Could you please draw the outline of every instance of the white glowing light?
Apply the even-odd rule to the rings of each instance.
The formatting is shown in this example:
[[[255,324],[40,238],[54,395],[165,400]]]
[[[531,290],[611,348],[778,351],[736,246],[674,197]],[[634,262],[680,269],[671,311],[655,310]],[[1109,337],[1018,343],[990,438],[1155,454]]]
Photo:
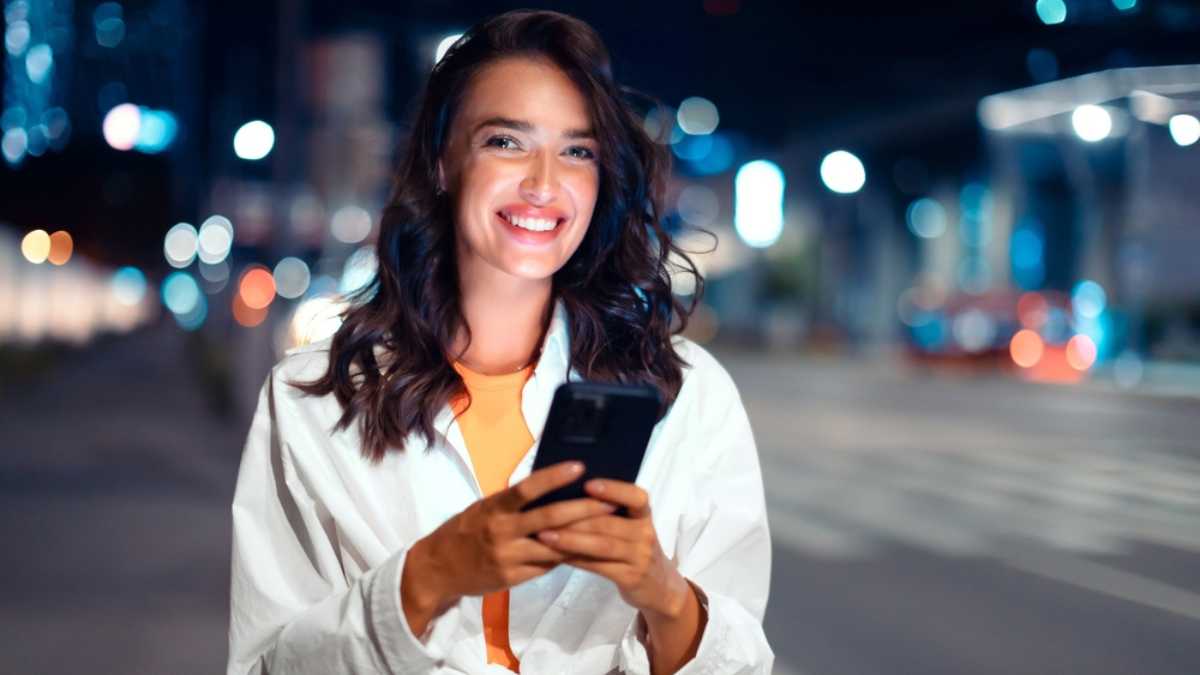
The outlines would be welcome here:
[[[273,148],[275,137],[272,127],[264,121],[256,120],[243,124],[235,134],[233,142],[235,153],[239,158],[252,161],[262,159],[268,155]]]
[[[1188,146],[1193,144],[1200,140],[1200,119],[1190,114],[1178,114],[1171,117],[1168,124],[1168,128],[1174,142],[1180,146]]]
[[[195,258],[198,251],[198,235],[196,229],[189,223],[181,222],[169,229],[164,239],[164,255],[171,266],[178,268],[186,268]]]
[[[1110,113],[1102,107],[1095,105],[1088,104],[1077,107],[1072,114],[1072,125],[1077,135],[1086,142],[1096,142],[1107,138],[1112,130],[1112,119]]]
[[[843,194],[850,194],[858,192],[864,185],[866,180],[865,168],[860,160],[850,152],[842,150],[838,150],[827,154],[820,164],[820,174],[823,182],[829,190]]]
[[[749,246],[759,248],[769,247],[780,238],[783,228],[783,204],[785,180],[782,170],[775,163],[765,160],[755,160],[742,166],[735,176],[735,210],[734,223],[737,234]]]
[[[705,135],[713,133],[719,124],[719,113],[714,103],[702,97],[691,97],[684,100],[680,105],[676,115],[679,126],[686,133],[694,135]]]
[[[461,33],[456,34],[452,34],[445,37],[440,41],[435,51],[434,64],[440,62],[452,45],[462,37]]]
[[[331,220],[331,232],[335,239],[344,243],[353,244],[361,242],[370,235],[372,227],[372,220],[370,214],[363,208],[352,205],[342,207],[335,212]]]
[[[205,264],[214,265],[223,261],[227,258],[230,252],[234,236],[233,226],[229,219],[220,215],[213,215],[204,221],[199,229],[197,245],[199,259]]]
[[[286,257],[278,262],[274,269],[273,274],[278,295],[288,299],[294,299],[303,295],[309,287],[311,276],[308,265],[301,259],[294,257]]]
[[[102,127],[105,140],[113,148],[119,150],[129,150],[133,148],[139,136],[141,124],[141,113],[139,107],[130,103],[125,103],[116,106],[109,111],[104,118]]]

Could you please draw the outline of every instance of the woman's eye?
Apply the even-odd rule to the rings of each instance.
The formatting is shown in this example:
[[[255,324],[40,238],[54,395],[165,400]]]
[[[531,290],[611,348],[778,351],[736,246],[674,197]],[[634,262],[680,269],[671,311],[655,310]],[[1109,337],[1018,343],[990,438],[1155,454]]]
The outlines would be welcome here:
[[[502,149],[515,149],[518,145],[514,138],[507,136],[494,136],[487,139],[484,146],[494,147],[498,147]]]
[[[571,156],[581,159],[595,159],[595,153],[589,148],[581,146],[574,146],[567,151],[573,155]]]

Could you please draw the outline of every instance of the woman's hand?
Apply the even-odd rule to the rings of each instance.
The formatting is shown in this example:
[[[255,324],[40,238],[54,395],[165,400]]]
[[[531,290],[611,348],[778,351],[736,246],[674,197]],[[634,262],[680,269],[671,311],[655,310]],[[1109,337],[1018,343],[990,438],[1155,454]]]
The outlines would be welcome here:
[[[616,507],[598,499],[584,498],[554,503],[526,512],[520,510],[526,503],[578,479],[584,470],[579,462],[564,462],[537,471],[515,485],[474,503],[412,546],[406,559],[401,582],[402,607],[415,635],[422,635],[430,620],[464,596],[484,594],[505,589],[545,573],[564,560],[566,556],[529,536],[545,529],[560,528],[581,520],[611,514]]]
[[[559,528],[541,530],[537,538],[559,553],[569,556],[567,564],[604,576],[614,582],[625,602],[644,613],[670,616],[677,615],[691,589],[661,548],[652,522],[648,495],[643,489],[631,483],[605,479],[594,479],[585,484],[585,489],[590,496],[627,508],[628,516],[604,515],[577,521]]]
[[[638,609],[650,635],[649,655],[653,674],[672,673],[690,660],[696,652],[706,619],[692,586],[677,570],[661,549],[652,521],[648,496],[642,488],[627,482],[594,478],[585,485],[585,491],[594,497],[626,508],[629,517],[603,515],[576,521],[560,528],[541,530],[537,538],[567,557],[565,564],[590,571],[613,581],[625,602]]]

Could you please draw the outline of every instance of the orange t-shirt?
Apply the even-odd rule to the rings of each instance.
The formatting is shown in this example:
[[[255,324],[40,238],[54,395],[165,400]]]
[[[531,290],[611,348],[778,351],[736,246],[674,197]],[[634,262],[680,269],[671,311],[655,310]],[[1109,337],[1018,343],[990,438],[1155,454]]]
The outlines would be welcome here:
[[[470,396],[469,409],[465,396],[456,397],[452,403],[479,485],[485,497],[508,487],[509,477],[534,442],[523,416],[521,406],[523,387],[534,369],[532,365],[516,373],[501,375],[486,375],[475,372],[455,361],[454,367],[463,379]],[[509,592],[506,590],[484,595],[482,614],[488,663],[497,663],[519,673],[520,664],[509,644],[508,624]]]

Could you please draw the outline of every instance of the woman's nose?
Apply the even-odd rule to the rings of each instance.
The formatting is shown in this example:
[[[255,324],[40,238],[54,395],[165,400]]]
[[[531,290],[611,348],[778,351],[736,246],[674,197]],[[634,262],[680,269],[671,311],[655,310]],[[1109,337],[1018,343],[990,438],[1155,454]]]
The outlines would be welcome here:
[[[550,153],[543,152],[535,154],[527,168],[527,174],[520,184],[522,196],[532,203],[548,203],[554,199],[556,187],[553,163]]]

